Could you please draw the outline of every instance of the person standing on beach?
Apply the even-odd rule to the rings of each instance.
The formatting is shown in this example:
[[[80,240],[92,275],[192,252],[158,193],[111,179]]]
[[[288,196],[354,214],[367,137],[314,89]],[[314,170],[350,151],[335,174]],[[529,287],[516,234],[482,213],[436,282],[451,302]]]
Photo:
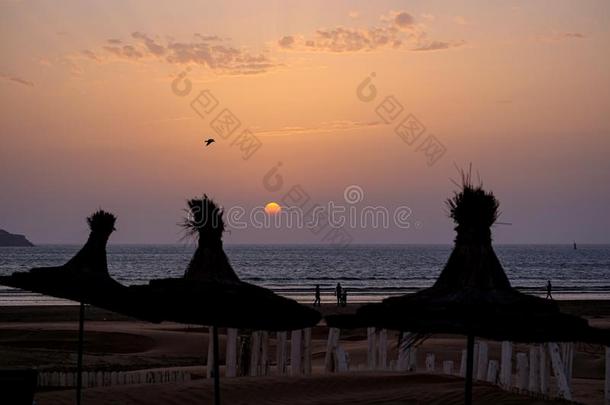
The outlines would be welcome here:
[[[548,279],[546,288],[547,290],[546,299],[553,299],[552,294],[552,285],[550,279],[549,281]]]
[[[315,299],[313,305],[314,306],[321,306],[321,298],[320,287],[318,283],[315,288]]]
[[[337,301],[337,306],[339,306],[341,305],[342,295],[342,288],[340,283],[337,283],[336,289],[335,290]]]

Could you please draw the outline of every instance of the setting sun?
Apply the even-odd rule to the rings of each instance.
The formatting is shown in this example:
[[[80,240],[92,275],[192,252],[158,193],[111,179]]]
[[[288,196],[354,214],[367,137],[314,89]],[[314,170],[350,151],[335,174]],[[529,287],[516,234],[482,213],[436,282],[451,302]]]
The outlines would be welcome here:
[[[276,214],[280,212],[281,211],[281,207],[278,203],[274,202],[270,202],[266,204],[265,208],[265,212],[270,215]]]

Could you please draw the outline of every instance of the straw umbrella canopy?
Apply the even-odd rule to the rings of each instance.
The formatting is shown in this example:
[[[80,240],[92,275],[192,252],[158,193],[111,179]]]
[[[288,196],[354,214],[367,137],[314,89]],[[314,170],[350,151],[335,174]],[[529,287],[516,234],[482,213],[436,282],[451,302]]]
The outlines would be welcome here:
[[[473,185],[470,174],[462,173],[462,187],[447,203],[451,217],[456,224],[455,246],[443,270],[433,286],[412,294],[388,298],[377,304],[368,304],[361,307],[354,316],[327,316],[328,325],[337,327],[372,326],[422,334],[441,333],[462,334],[468,336],[468,357],[466,399],[468,404],[471,389],[474,336],[497,340],[510,340],[518,342],[581,341],[608,345],[610,341],[608,331],[590,327],[585,319],[561,312],[556,302],[521,293],[512,287],[492,247],[491,228],[499,216],[499,203],[492,192],[485,191],[481,185]]]
[[[161,321],[150,307],[150,300],[145,297],[146,291],[139,286],[127,287],[114,280],[108,272],[106,252],[106,246],[110,236],[115,229],[116,217],[111,213],[99,209],[86,219],[90,229],[89,238],[79,252],[63,266],[34,268],[26,272],[16,272],[9,276],[0,277],[0,284],[55,297],[93,305],[102,308],[151,321]]]
[[[241,281],[233,269],[223,248],[222,237],[225,230],[222,209],[204,194],[203,198],[190,199],[187,203],[187,215],[182,225],[187,233],[197,238],[197,248],[188,266],[183,278],[153,280],[148,284],[153,295],[162,297],[164,304],[161,310],[163,319],[176,322],[212,326],[213,337],[215,398],[215,403],[220,404],[219,370],[218,327],[260,330],[281,331],[295,330],[315,326],[321,318],[320,312],[278,295],[267,289]]]
[[[222,209],[212,200],[205,196],[187,201],[187,216],[182,224],[187,233],[197,238],[197,248],[186,270],[184,277],[152,280],[149,284],[152,293],[163,297],[164,303],[162,311],[163,319],[177,322],[224,327],[278,331],[296,330],[316,325],[321,318],[320,312],[278,295],[268,289],[241,281],[235,272],[223,248],[222,236],[225,231]]]
[[[106,247],[109,238],[115,227],[116,217],[112,214],[103,210],[99,210],[87,218],[90,234],[86,243],[75,256],[62,266],[52,267],[34,268],[26,272],[16,272],[9,276],[0,277],[0,284],[59,298],[72,300],[80,303],[79,317],[79,332],[77,358],[77,405],[81,400],[84,329],[84,316],[85,304],[91,304],[95,306],[150,321],[160,321],[150,303],[155,302],[148,298],[145,290],[139,287],[125,287],[110,277],[107,266]]]

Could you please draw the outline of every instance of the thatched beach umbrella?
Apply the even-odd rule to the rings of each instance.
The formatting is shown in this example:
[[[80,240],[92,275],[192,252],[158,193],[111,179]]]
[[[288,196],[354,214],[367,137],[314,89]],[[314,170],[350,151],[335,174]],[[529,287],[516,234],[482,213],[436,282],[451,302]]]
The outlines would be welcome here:
[[[447,203],[451,217],[456,224],[455,246],[448,261],[434,285],[416,293],[384,299],[381,303],[365,305],[358,310],[355,316],[339,316],[327,318],[329,325],[339,327],[371,326],[423,334],[440,333],[462,334],[468,336],[468,349],[465,399],[467,404],[471,403],[474,337],[530,343],[537,342],[579,341],[608,344],[610,340],[607,331],[591,328],[585,319],[562,313],[554,301],[523,294],[512,287],[492,247],[491,226],[497,221],[499,204],[493,193],[484,191],[481,185],[473,185],[469,174],[463,174],[461,189]]]
[[[214,375],[215,383],[215,403],[220,404],[219,376],[218,327],[278,331],[296,330],[316,325],[321,317],[320,313],[295,301],[278,295],[267,289],[241,281],[233,269],[223,248],[222,237],[225,230],[222,209],[204,194],[204,198],[189,199],[186,219],[182,224],[188,233],[197,238],[198,243],[197,248],[187,268],[184,278],[154,280],[149,283],[152,294],[162,298],[164,305],[162,310],[164,319],[177,322],[212,326]]]
[[[115,227],[116,217],[112,214],[103,210],[99,210],[86,219],[91,230],[88,240],[78,253],[64,265],[55,267],[34,268],[27,272],[16,272],[9,276],[0,277],[0,284],[55,297],[80,302],[79,319],[79,330],[77,368],[77,404],[80,404],[80,397],[82,386],[82,373],[84,318],[85,303],[106,309],[149,321],[159,321],[151,304],[156,301],[147,298],[145,290],[139,287],[125,287],[110,277],[107,266],[106,247],[109,238]]]

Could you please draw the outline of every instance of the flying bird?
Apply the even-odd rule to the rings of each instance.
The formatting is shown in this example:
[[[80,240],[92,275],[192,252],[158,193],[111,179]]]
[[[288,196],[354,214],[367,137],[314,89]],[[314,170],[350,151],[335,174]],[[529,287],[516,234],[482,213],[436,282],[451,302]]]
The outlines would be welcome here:
[[[211,145],[210,144],[215,142],[215,140],[211,138],[204,141],[204,142],[206,145],[207,146]]]

